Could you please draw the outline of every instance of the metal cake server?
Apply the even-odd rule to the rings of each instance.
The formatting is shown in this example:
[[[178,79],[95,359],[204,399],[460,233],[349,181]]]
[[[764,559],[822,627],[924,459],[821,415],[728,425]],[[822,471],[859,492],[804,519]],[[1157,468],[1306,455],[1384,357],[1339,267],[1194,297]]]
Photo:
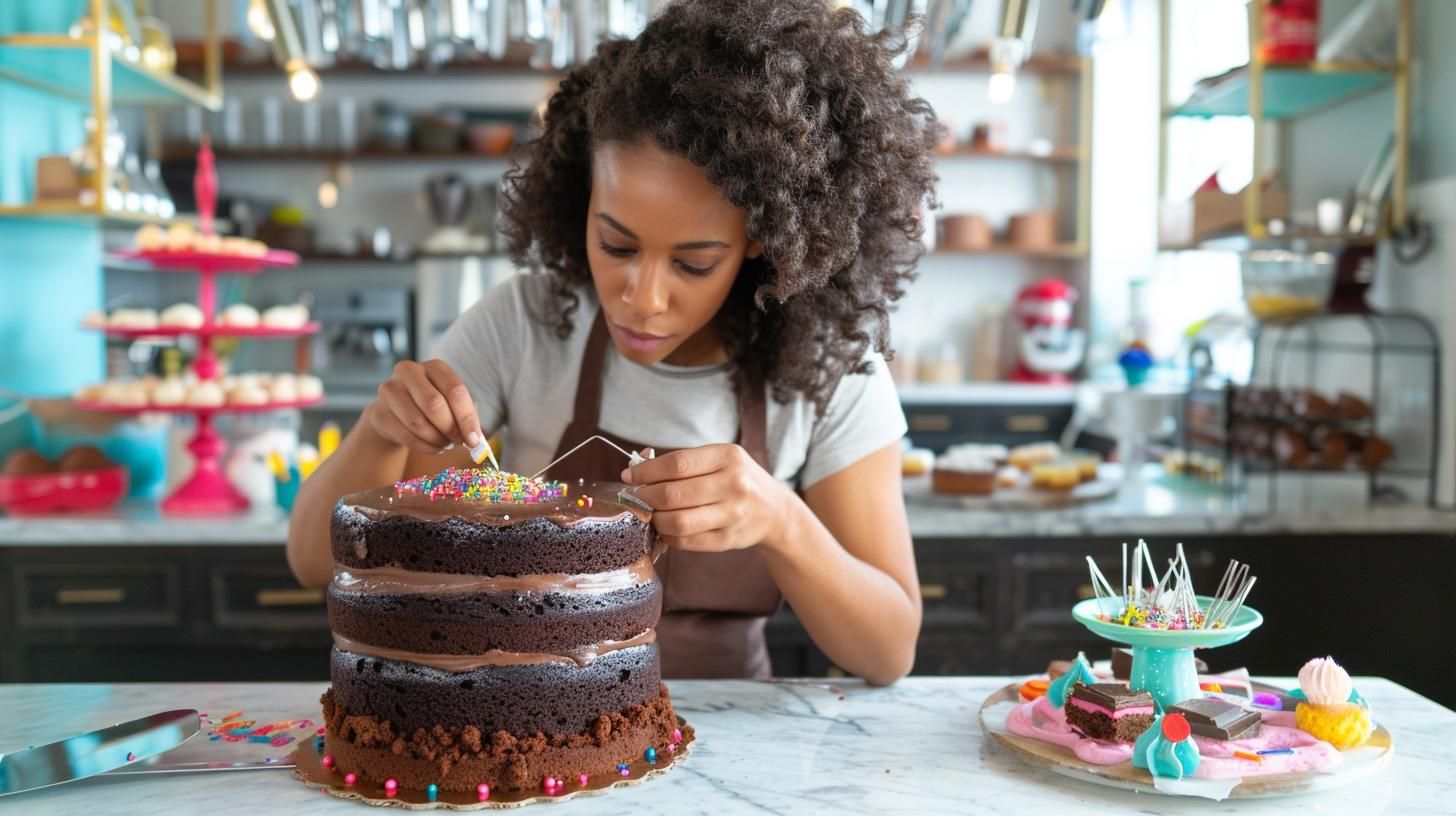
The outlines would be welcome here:
[[[163,753],[183,744],[200,731],[200,716],[196,709],[180,709],[152,715],[55,742],[0,755],[0,796],[24,792],[98,775]]]

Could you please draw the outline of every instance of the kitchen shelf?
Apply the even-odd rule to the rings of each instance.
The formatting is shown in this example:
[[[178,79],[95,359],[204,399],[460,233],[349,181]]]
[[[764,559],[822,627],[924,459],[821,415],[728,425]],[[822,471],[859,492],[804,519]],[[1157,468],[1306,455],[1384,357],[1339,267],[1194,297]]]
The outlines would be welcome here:
[[[560,78],[565,72],[549,69],[539,69],[531,66],[524,55],[510,56],[503,60],[482,60],[447,63],[436,68],[412,67],[401,71],[377,66],[369,61],[345,60],[317,70],[321,76],[366,76],[433,77],[441,75],[536,75],[546,78]],[[988,51],[982,50],[970,55],[947,59],[938,68],[932,69],[927,55],[918,54],[908,62],[904,70],[910,73],[990,73],[991,65]],[[1040,53],[1031,55],[1017,70],[1035,74],[1075,75],[1083,71],[1083,58],[1072,53]],[[230,76],[283,75],[281,67],[269,60],[249,60],[224,61],[224,72]],[[198,61],[178,59],[178,71],[196,72],[202,70]]]
[[[0,77],[63,98],[89,105],[93,99],[92,48],[90,43],[61,35],[19,34],[0,38]],[[221,109],[221,96],[188,79],[155,71],[112,51],[109,56],[111,63],[111,105],[116,106],[156,106],[195,104],[214,111]]]
[[[75,203],[42,202],[22,205],[0,205],[0,218],[9,219],[26,218],[60,220],[95,221],[106,227],[132,228],[149,223],[168,225],[175,223],[195,223],[195,219],[183,218],[164,219],[153,215],[128,211],[114,211],[99,207],[88,207]]]
[[[990,248],[976,250],[958,249],[937,249],[926,253],[926,257],[958,257],[991,256],[1017,257],[1039,259],[1079,260],[1088,258],[1088,250],[1073,243],[1065,243],[1042,249],[1026,249],[1008,244],[993,244]]]
[[[937,68],[932,69],[929,59],[925,54],[918,54],[908,62],[904,70],[910,73],[990,73],[992,69],[988,51],[983,50],[967,56],[947,59]],[[1037,53],[1031,55],[1016,71],[1025,73],[1055,75],[1079,75],[1084,69],[1083,57],[1069,53]]]
[[[435,77],[441,75],[491,75],[506,76],[526,74],[549,78],[560,78],[565,73],[551,69],[539,69],[532,66],[526,60],[527,53],[500,60],[487,59],[449,62],[434,69],[416,66],[403,70],[379,67],[371,62],[354,59],[337,60],[334,65],[316,68],[316,72],[322,77],[362,76],[369,77]],[[225,60],[222,66],[225,74],[231,77],[267,76],[284,77],[283,68],[271,60],[240,59]],[[180,55],[177,66],[179,72],[194,74],[203,71],[202,63],[194,58],[183,59]]]
[[[525,149],[515,149],[505,154],[492,155],[468,151],[430,152],[420,151],[397,151],[366,149],[353,151],[306,149],[233,149],[214,147],[215,158],[219,161],[280,162],[456,162],[503,163],[525,155]],[[167,162],[187,162],[195,160],[195,155],[190,152],[168,154]]]
[[[974,149],[967,147],[958,147],[953,153],[935,153],[936,158],[941,160],[962,159],[1025,161],[1055,163],[1076,163],[1083,160],[1082,150],[1075,147],[1062,147],[1054,148],[1048,153],[1037,153],[1027,150],[1004,150],[998,151]]]
[[[1263,116],[1269,119],[1292,119],[1308,115],[1356,97],[1379,90],[1391,84],[1397,72],[1397,66],[1373,63],[1303,61],[1299,62],[1269,63],[1265,66]],[[1165,111],[1168,116],[1184,117],[1249,116],[1250,66],[1245,65],[1202,81],[1187,100]]]

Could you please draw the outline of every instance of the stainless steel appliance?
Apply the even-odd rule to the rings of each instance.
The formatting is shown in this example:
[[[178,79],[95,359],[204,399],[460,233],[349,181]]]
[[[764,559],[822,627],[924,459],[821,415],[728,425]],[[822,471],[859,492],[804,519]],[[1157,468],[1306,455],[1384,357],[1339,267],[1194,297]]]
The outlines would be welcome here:
[[[491,288],[516,274],[516,270],[509,260],[498,256],[463,256],[459,257],[423,257],[416,262],[416,302],[417,348],[420,360],[433,356],[433,348],[453,322]]]
[[[330,402],[345,403],[372,396],[380,383],[387,379],[397,362],[414,358],[415,340],[413,293],[407,287],[393,288],[320,290],[316,293],[315,316],[320,323],[322,340],[314,343],[312,367],[322,379]]]

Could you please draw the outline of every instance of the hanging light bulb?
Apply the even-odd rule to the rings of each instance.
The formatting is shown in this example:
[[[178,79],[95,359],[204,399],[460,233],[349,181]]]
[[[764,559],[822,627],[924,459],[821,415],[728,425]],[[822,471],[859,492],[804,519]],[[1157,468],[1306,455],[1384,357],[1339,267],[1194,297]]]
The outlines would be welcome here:
[[[1014,97],[1017,83],[1016,72],[1030,53],[1031,42],[1035,29],[1039,0],[1004,0],[1002,21],[990,48],[991,75],[988,85],[988,99],[995,104],[1006,104]]]
[[[246,15],[246,22],[249,30],[257,39],[263,42],[272,42],[277,34],[265,0],[249,0]]]
[[[287,72],[289,87],[292,94],[298,102],[307,102],[313,100],[317,95],[322,84],[316,72],[305,62],[301,60],[293,60],[284,68]]]
[[[275,35],[272,41],[274,55],[277,62],[282,65],[287,75],[290,92],[299,102],[306,102],[318,96],[321,85],[320,79],[308,62],[297,24],[288,0],[264,0]]]
[[[1002,105],[1009,103],[1014,96],[1017,85],[1017,78],[1014,71],[995,71],[989,75],[987,91],[988,100],[993,104]]]

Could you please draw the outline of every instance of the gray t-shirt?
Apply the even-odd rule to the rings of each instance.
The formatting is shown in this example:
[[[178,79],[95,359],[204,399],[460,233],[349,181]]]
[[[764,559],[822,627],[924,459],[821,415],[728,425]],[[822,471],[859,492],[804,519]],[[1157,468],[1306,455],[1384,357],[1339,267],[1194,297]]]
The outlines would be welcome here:
[[[529,475],[550,463],[572,415],[579,371],[587,337],[598,306],[591,287],[582,288],[571,335],[562,340],[553,329],[533,318],[551,296],[547,277],[531,274],[517,276],[493,288],[451,326],[436,348],[439,358],[450,364],[472,392],[483,429],[503,432],[504,468]],[[801,490],[903,437],[908,426],[885,362],[879,353],[870,352],[871,374],[844,376],[832,395],[825,417],[816,418],[814,404],[797,395],[787,404],[767,399],[767,441],[773,474]],[[614,435],[666,450],[733,441],[738,437],[738,411],[728,363],[703,367],[643,366],[623,359],[608,345],[599,426]]]

